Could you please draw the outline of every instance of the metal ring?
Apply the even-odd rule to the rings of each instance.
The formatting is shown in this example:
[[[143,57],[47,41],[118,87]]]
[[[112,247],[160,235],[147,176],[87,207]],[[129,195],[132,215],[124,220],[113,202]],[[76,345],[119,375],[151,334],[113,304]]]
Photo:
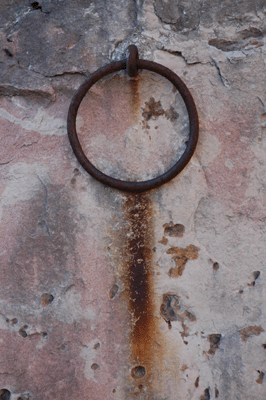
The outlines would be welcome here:
[[[199,128],[198,116],[195,104],[193,98],[188,89],[181,79],[173,72],[169,69],[161,65],[154,62],[141,59],[135,59],[137,69],[143,69],[157,73],[169,80],[174,85],[181,95],[186,106],[189,118],[190,126],[190,130],[189,137],[185,151],[181,157],[168,171],[157,177],[149,180],[139,182],[125,181],[113,178],[103,173],[93,166],[84,153],[81,147],[76,130],[76,120],[78,109],[82,100],[90,88],[98,81],[104,77],[115,72],[126,69],[128,61],[125,59],[120,61],[111,63],[93,73],[80,87],[72,99],[68,112],[67,127],[69,140],[74,153],[82,167],[93,177],[104,184],[122,191],[140,193],[156,188],[168,182],[181,172],[189,162],[195,150],[197,144]]]
[[[136,77],[137,75],[137,62],[139,58],[138,50],[136,46],[134,45],[129,45],[127,49],[128,55],[127,59],[126,68],[127,72],[130,77]]]

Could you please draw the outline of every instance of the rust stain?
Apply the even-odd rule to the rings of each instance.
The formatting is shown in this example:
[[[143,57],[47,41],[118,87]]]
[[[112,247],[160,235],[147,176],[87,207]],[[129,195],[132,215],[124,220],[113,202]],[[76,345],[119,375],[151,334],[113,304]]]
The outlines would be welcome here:
[[[261,371],[258,371],[259,375],[259,377],[256,381],[258,384],[262,384],[264,379],[265,373]]]
[[[122,389],[125,397],[143,400],[157,398],[168,395],[170,390],[169,379],[175,385],[181,378],[179,374],[179,356],[175,348],[168,343],[169,339],[166,335],[165,326],[160,315],[160,299],[155,292],[155,284],[157,267],[154,261],[155,251],[154,229],[153,225],[154,213],[150,194],[144,193],[140,194],[123,194],[121,198],[122,202],[122,215],[121,228],[115,231],[113,239],[116,250],[112,251],[117,264],[116,271],[117,275],[114,284],[109,293],[110,299],[119,299],[120,306],[126,311],[129,325],[125,329],[129,344],[128,370],[123,379],[124,384]],[[140,124],[140,103],[139,86],[142,76],[138,76],[129,80],[130,100],[130,117],[131,124]]]
[[[164,235],[161,240],[157,242],[162,244],[165,245],[168,243],[168,239],[166,238],[165,237]]]
[[[168,351],[165,345],[165,339],[161,332],[161,320],[159,314],[160,311],[158,306],[154,288],[154,265],[153,261],[154,253],[152,250],[154,246],[153,222],[153,210],[149,195],[145,194],[128,194],[124,205],[124,209],[126,222],[124,250],[125,248],[124,261],[124,282],[128,296],[128,310],[131,317],[131,326],[129,338],[130,342],[130,363],[131,367],[129,375],[130,381],[130,387],[127,394],[129,398],[131,394],[135,399],[139,394],[141,398],[149,399],[158,394],[163,389],[161,379],[162,375],[166,375],[164,359],[168,356]]]
[[[173,221],[170,221],[170,222],[163,225],[164,229],[164,234],[165,236],[178,237],[182,237],[185,231],[185,229],[184,225],[180,224],[173,224]]]
[[[133,78],[131,78],[129,82],[130,90],[130,104],[133,116],[133,123],[135,123],[135,124],[139,121],[140,113],[140,105],[139,86],[139,74],[137,77]]]
[[[208,337],[208,339],[210,343],[210,348],[208,352],[208,354],[214,355],[220,344],[221,336],[221,334],[210,334]]]
[[[127,223],[126,248],[127,283],[129,295],[129,308],[132,318],[132,323],[131,338],[133,363],[145,368],[145,375],[149,375],[149,364],[152,354],[152,346],[151,339],[154,328],[153,316],[154,310],[151,297],[151,288],[152,284],[151,280],[152,268],[152,251],[153,243],[151,222],[152,218],[152,210],[148,195],[138,194],[140,195],[128,195],[125,204],[125,211]]]
[[[178,119],[179,115],[174,109],[171,105],[168,110],[164,110],[160,101],[155,101],[154,97],[151,97],[149,101],[145,102],[145,106],[142,110],[143,123],[143,127],[146,131],[151,128],[150,127],[148,123],[149,120],[154,119],[152,120],[156,120],[161,116],[165,116],[168,121],[169,119],[172,123],[173,122]]]
[[[187,370],[188,368],[189,367],[185,364],[184,363],[181,367],[181,371],[183,372]]]
[[[172,326],[170,321],[174,321],[181,320],[178,314],[177,313],[180,308],[179,298],[180,297],[174,294],[168,293],[163,295],[163,301],[160,308],[160,313],[164,320],[168,323],[169,328],[170,330]]]
[[[240,334],[242,343],[243,342],[246,342],[248,338],[254,335],[258,336],[262,332],[264,332],[264,329],[260,326],[248,326],[248,327],[241,329],[237,332]]]
[[[175,262],[176,263],[176,267],[172,268],[170,268],[169,273],[168,273],[170,277],[175,278],[181,276],[182,276],[186,264],[188,260],[196,259],[198,258],[198,254],[199,248],[191,244],[185,248],[176,247],[172,246],[168,249],[166,253],[168,254],[172,254],[172,258]]]
[[[179,116],[179,115],[174,109],[172,106],[167,110],[163,109],[160,101],[155,101],[154,97],[151,97],[149,101],[145,102],[145,106],[142,110],[142,115],[145,121],[149,121],[152,118],[156,120],[160,116],[165,115],[166,118],[172,122],[176,120]]]

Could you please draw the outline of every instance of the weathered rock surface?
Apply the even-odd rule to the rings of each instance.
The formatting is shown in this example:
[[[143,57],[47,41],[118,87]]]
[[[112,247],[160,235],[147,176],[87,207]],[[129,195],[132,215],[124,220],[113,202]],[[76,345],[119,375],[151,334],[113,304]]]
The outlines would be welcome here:
[[[119,1],[36,1],[0,0],[0,50],[1,190],[0,211],[1,215],[0,356],[0,400],[123,399],[156,400],[265,399],[266,348],[265,229],[266,189],[266,87],[265,80],[266,48],[266,6],[264,0],[248,1],[129,0]],[[141,57],[161,63],[176,72],[190,89],[198,109],[200,124],[200,136],[195,155],[182,173],[166,185],[143,195],[124,194],[101,184],[84,172],[73,154],[67,137],[66,124],[67,111],[73,94],[88,75],[111,61],[123,58],[130,42],[138,46]],[[183,152],[188,133],[188,120],[183,101],[168,81],[152,73],[141,71],[136,79],[129,79],[124,72],[102,79],[84,98],[78,114],[77,128],[83,148],[94,164],[104,172],[120,179],[148,179],[168,169]]]

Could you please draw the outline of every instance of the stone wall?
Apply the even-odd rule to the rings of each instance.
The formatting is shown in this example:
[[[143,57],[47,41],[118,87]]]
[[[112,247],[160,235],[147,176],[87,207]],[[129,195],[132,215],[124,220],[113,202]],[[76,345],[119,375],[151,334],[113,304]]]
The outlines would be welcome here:
[[[1,184],[0,395],[1,400],[125,399],[154,400],[265,400],[266,370],[266,264],[265,229],[266,211],[266,88],[265,79],[266,47],[266,5],[264,0],[129,0],[119,1],[53,0],[41,1],[0,0],[0,56]],[[103,185],[86,173],[75,158],[67,138],[66,121],[70,101],[80,84],[94,71],[110,62],[124,58],[127,46],[132,43],[138,46],[140,57],[163,64],[178,74],[191,91],[197,107],[200,123],[200,139],[195,154],[186,168],[171,182],[144,194],[127,194]],[[131,79],[123,72],[102,79],[85,97],[78,112],[77,127],[82,146],[93,163],[104,172],[120,179],[142,180],[157,176],[169,168],[184,150],[189,127],[186,109],[180,96],[168,81],[154,73],[140,71],[137,78]],[[137,253],[144,257],[134,261],[143,269],[132,268],[132,261]]]

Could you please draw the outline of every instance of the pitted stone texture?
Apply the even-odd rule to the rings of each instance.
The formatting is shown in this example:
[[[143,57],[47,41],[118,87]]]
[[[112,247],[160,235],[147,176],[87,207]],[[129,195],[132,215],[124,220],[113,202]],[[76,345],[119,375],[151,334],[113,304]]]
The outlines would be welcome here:
[[[58,400],[71,398],[160,400],[265,399],[266,350],[265,233],[266,186],[265,7],[264,1],[204,1],[200,2],[151,0],[131,2],[43,1],[36,2],[0,1],[1,45],[0,99],[1,147],[0,213],[1,256],[0,315],[0,394],[11,395],[11,400]],[[146,222],[152,244],[149,300],[152,305],[148,336],[156,346],[145,366],[132,361],[131,329],[137,322],[129,312],[125,264],[131,232],[125,229],[128,224],[124,210],[128,196],[104,186],[85,173],[73,155],[66,133],[66,115],[73,94],[89,73],[111,61],[124,58],[126,47],[133,42],[139,46],[140,56],[167,66],[180,76],[193,95],[200,118],[200,136],[195,155],[182,173],[169,183],[146,195],[153,217]],[[90,91],[81,106],[77,122],[81,141],[93,162],[110,174],[131,179],[149,176],[169,167],[184,143],[187,126],[186,116],[181,118],[180,106],[170,84],[147,72],[140,72],[137,100],[136,80],[130,81],[123,72],[102,81]],[[169,248],[177,254],[187,249],[197,249],[194,257],[187,257],[181,274],[168,274],[185,259],[175,259]]]
[[[0,2],[0,9],[1,48],[0,61],[4,64],[0,74],[0,91],[7,95],[26,94],[31,91],[52,96],[53,91],[49,84],[51,80],[43,78],[56,76],[68,73],[72,74],[78,73],[87,74],[108,61],[109,55],[117,41],[132,33],[136,16],[134,1],[130,0],[121,2],[103,3],[96,1],[58,1],[20,2]]]
[[[222,2],[218,0],[197,0],[192,2],[188,0],[175,0],[171,1],[167,0],[155,0],[154,6],[155,8],[155,12],[162,22],[173,25],[176,31],[182,31],[186,32],[195,30],[200,26],[208,28],[214,24],[229,25],[233,25],[240,22],[251,22],[258,12],[264,11],[265,4],[263,0],[257,0],[252,2],[240,0],[236,1],[227,0]]]

